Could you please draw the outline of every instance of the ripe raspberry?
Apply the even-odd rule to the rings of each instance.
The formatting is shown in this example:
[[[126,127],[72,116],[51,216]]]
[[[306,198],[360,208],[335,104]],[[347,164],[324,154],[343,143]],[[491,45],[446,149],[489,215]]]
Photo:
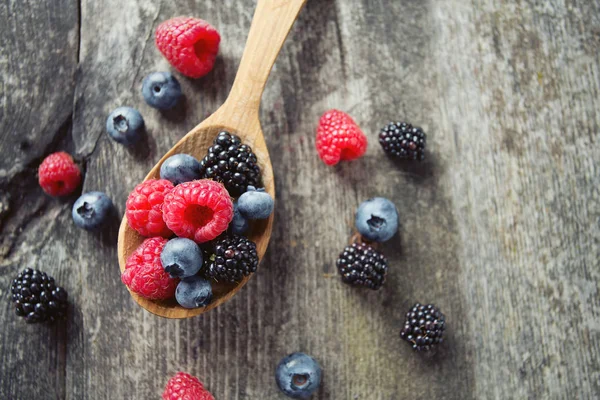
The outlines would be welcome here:
[[[162,179],[158,180],[154,179],[150,179],[138,185],[130,194],[126,203],[126,216],[130,227],[136,230],[142,235],[147,237],[154,236],[160,236],[167,237],[172,236],[172,232],[168,228],[163,219],[163,204],[166,194],[170,192],[174,186],[170,181]]]
[[[163,394],[163,400],[214,400],[214,396],[206,390],[201,382],[195,377],[189,374],[183,372],[179,372],[168,381]]]
[[[58,152],[49,155],[43,161],[38,169],[39,183],[43,190],[48,194],[52,196],[63,196],[68,195],[75,191],[80,184],[81,180],[81,173],[79,168],[75,163],[70,155],[64,152]]]
[[[219,49],[220,35],[209,23],[201,19],[186,17],[176,17],[161,23],[156,30],[155,41],[158,49],[173,66],[184,75],[193,78],[199,78],[209,73],[212,69]]]
[[[200,244],[214,239],[226,230],[233,217],[233,204],[228,192],[223,184],[206,179],[182,183],[177,186],[170,193],[165,196],[163,211],[163,217],[169,229],[179,236],[194,240]]]
[[[168,299],[174,297],[175,291],[180,279],[171,278],[169,274],[164,270],[160,259],[160,255],[164,246],[169,241],[161,237],[152,237],[145,240],[131,255],[127,260],[125,270],[122,274],[122,282],[132,291],[147,299],[159,300]]]
[[[361,157],[366,152],[367,146],[367,138],[348,114],[335,109],[325,112],[319,122],[317,131],[316,144],[317,150],[320,157],[327,165],[335,165],[341,160],[351,160]]]

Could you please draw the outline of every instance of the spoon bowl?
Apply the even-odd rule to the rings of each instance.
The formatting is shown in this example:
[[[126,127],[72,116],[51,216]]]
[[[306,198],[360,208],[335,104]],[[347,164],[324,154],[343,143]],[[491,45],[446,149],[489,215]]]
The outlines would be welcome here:
[[[261,171],[263,185],[266,191],[275,199],[275,190],[272,167],[268,151],[259,120],[260,99],[273,64],[297,16],[306,0],[259,0],[257,6],[240,66],[230,93],[224,104],[213,114],[187,134],[172,148],[168,151],[146,176],[144,180],[160,178],[160,166],[170,156],[182,153],[191,155],[200,160],[205,156],[214,139],[222,130],[238,135],[243,143],[251,147],[257,158]],[[146,299],[130,291],[131,296],[143,308],[157,315],[168,318],[186,318],[198,315],[215,308],[229,300],[245,285],[252,275],[248,275],[240,282],[233,284],[212,281],[213,289],[213,300],[208,306],[194,309],[187,309],[178,305],[175,299],[160,301]],[[120,226],[118,238],[118,256],[121,273],[125,268],[126,260],[146,238],[130,227],[124,215]],[[268,219],[251,222],[248,238],[256,243],[259,260],[263,258],[270,239],[273,222],[273,214]]]
[[[256,124],[254,135],[250,135],[246,125],[243,131],[238,127],[211,122],[214,118],[209,118],[191,132],[167,153],[143,180],[160,178],[160,166],[162,162],[172,155],[182,153],[191,155],[201,160],[207,153],[208,149],[219,132],[224,131],[237,134],[241,138],[242,142],[251,146],[258,160],[262,175],[262,180],[266,191],[274,198],[275,194],[272,166],[260,126]],[[155,314],[170,318],[184,318],[198,315],[216,307],[230,299],[250,279],[251,274],[238,283],[232,284],[213,281],[213,300],[207,307],[194,309],[186,309],[178,305],[174,299],[163,301],[155,301],[146,299],[130,291],[137,303],[147,310]],[[121,272],[124,270],[127,257],[146,239],[129,226],[125,216],[120,225],[118,253]],[[273,221],[273,214],[268,219],[253,221],[248,236],[252,241],[256,243],[259,260],[264,256],[270,239]],[[254,141],[249,141],[248,137],[253,137]]]

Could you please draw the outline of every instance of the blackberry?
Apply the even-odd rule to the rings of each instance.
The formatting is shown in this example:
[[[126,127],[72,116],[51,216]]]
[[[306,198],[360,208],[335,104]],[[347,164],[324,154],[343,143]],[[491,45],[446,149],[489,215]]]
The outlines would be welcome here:
[[[406,315],[406,320],[400,334],[401,338],[411,344],[414,350],[421,351],[427,351],[433,348],[434,346],[443,342],[443,333],[445,329],[445,317],[433,304],[423,305],[416,303]]]
[[[209,277],[219,281],[223,281],[233,283],[241,281],[244,277],[256,271],[259,262],[255,243],[245,237],[234,235],[229,236],[224,236],[214,241],[211,245],[212,248],[207,258],[207,264],[204,268],[205,274]]]
[[[385,256],[364,243],[355,243],[346,247],[340,255],[336,263],[339,272],[344,283],[355,286],[361,286],[376,290],[380,289],[384,282],[388,267]]]
[[[385,152],[390,155],[400,158],[411,159],[420,161],[424,159],[424,154],[426,142],[426,135],[421,128],[412,126],[411,124],[403,122],[392,122],[382,129],[379,135],[379,142]]]
[[[248,186],[260,187],[261,180],[260,169],[257,163],[257,159],[250,146],[241,143],[241,139],[237,136],[224,131],[217,136],[212,145],[208,150],[208,153],[200,163],[200,169],[201,177],[215,180],[224,184],[231,196],[236,197],[247,191]]]
[[[52,322],[65,317],[67,309],[67,292],[62,288],[55,285],[54,279],[43,272],[27,268],[20,273],[12,282],[11,288],[12,300],[15,305],[15,310],[17,315],[25,318],[26,322],[33,323],[47,321]]]

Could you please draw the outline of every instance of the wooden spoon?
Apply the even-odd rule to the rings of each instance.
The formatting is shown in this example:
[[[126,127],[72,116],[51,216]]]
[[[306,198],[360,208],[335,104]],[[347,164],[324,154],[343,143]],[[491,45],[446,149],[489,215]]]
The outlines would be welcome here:
[[[160,167],[163,161],[174,154],[182,153],[189,154],[201,160],[207,153],[207,149],[220,131],[224,130],[239,135],[244,144],[250,145],[257,157],[261,169],[263,183],[267,192],[274,198],[275,194],[272,166],[259,119],[260,102],[265,85],[276,58],[290,30],[306,0],[258,0],[257,6],[240,66],[230,93],[224,104],[213,114],[185,135],[173,148],[168,151],[146,176],[144,180],[159,178]],[[157,315],[169,318],[186,318],[198,315],[217,307],[232,298],[249,280],[250,276],[236,284],[229,284],[213,282],[213,302],[205,308],[186,309],[178,305],[174,299],[166,301],[154,301],[146,299],[130,291],[131,295],[140,306]],[[118,244],[118,258],[121,271],[125,269],[126,259],[146,239],[129,227],[126,217],[123,217],[119,231]],[[255,222],[251,227],[249,238],[255,242],[260,260],[264,255],[272,232],[273,214],[269,219]]]

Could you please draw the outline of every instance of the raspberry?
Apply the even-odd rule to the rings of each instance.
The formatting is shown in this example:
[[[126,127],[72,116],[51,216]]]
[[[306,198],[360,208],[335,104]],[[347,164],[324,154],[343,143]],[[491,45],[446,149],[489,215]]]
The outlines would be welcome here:
[[[39,183],[43,190],[48,194],[52,196],[63,196],[68,195],[75,191],[80,184],[81,180],[81,173],[79,168],[75,163],[70,155],[64,152],[58,152],[49,155],[43,161],[38,169]]]
[[[126,266],[121,278],[123,283],[132,291],[147,299],[159,300],[168,299],[174,296],[179,280],[172,278],[164,269],[161,262],[160,257],[163,248],[168,241],[167,239],[160,237],[153,237],[145,240],[131,255],[126,262]]]
[[[214,239],[226,230],[233,217],[233,203],[225,187],[220,183],[206,179],[182,183],[166,195],[163,210],[165,223],[176,235],[194,240],[200,244]]]
[[[214,400],[214,396],[206,390],[201,382],[195,377],[189,374],[183,372],[179,372],[168,381],[162,396],[163,400]]]
[[[316,145],[319,156],[327,165],[335,165],[341,160],[352,160],[361,157],[366,152],[367,146],[367,138],[348,114],[335,109],[325,112],[319,122],[316,139]]]
[[[163,218],[163,204],[166,194],[170,192],[174,186],[170,181],[162,179],[158,180],[154,179],[150,179],[138,185],[130,194],[126,203],[126,216],[130,227],[136,230],[142,235],[147,237],[154,236],[159,236],[168,237],[172,235]]]
[[[220,35],[209,23],[201,19],[186,17],[176,17],[161,23],[156,30],[155,41],[158,49],[173,66],[184,75],[193,78],[199,78],[209,73],[212,69],[219,49]]]

